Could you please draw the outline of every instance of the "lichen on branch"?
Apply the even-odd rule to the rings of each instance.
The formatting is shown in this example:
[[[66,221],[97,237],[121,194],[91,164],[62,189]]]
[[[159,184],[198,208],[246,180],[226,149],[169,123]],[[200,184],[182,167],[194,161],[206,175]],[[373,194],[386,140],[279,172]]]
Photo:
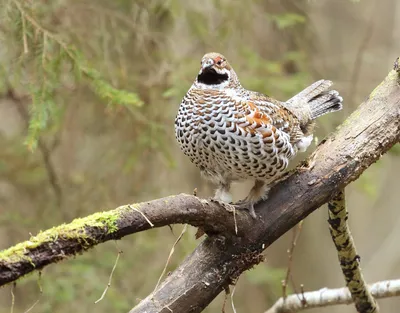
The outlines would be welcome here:
[[[347,220],[348,220],[348,212],[346,208],[345,195],[344,190],[341,190],[334,196],[332,200],[328,202],[328,219],[331,236],[337,250],[340,265],[346,282],[346,286],[348,287],[358,312],[363,313],[369,313],[378,312],[378,306],[367,285],[362,274],[359,262],[360,262],[360,257],[357,253],[353,238],[351,234]]]

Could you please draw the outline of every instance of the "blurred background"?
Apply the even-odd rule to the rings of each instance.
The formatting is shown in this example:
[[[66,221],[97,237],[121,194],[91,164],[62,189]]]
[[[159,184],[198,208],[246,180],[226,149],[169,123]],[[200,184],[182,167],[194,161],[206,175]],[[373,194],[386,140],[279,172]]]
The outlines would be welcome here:
[[[246,88],[266,93],[280,100],[287,99],[314,81],[323,78],[333,80],[336,88],[345,99],[343,111],[319,118],[317,135],[320,140],[333,130],[359,105],[386,75],[400,51],[400,5],[397,0],[327,0],[323,1],[275,0],[230,1],[134,0],[97,1],[59,0],[48,1],[0,0],[0,171],[0,250],[27,239],[31,234],[98,211],[112,209],[118,206],[198,189],[199,197],[209,197],[214,187],[201,179],[199,172],[179,150],[174,138],[174,118],[181,99],[194,80],[203,54],[210,51],[222,52],[228,59]],[[167,227],[129,236],[120,241],[105,243],[83,254],[44,269],[40,283],[44,293],[39,290],[37,273],[20,280],[15,290],[15,312],[24,312],[39,299],[32,312],[126,312],[154,289],[172,246],[183,226],[177,224],[172,231]],[[398,144],[346,189],[350,224],[361,259],[361,264],[367,283],[400,277],[400,220],[398,179],[400,172],[400,150]],[[325,205],[306,219],[293,256],[292,291],[303,284],[305,291],[345,286],[327,224],[327,210]],[[266,262],[240,276],[234,297],[237,312],[265,312],[282,294],[281,280],[285,278],[292,232],[289,232],[265,251]],[[190,227],[176,248],[167,271],[173,270],[200,242],[194,239],[195,229]],[[114,275],[111,287],[102,302],[94,304],[105,288],[119,249],[123,251]],[[0,289],[0,312],[11,312],[11,286]],[[398,312],[400,299],[379,300],[383,312]],[[314,310],[322,313],[355,312],[354,306],[337,306]],[[220,312],[224,298],[221,294],[204,312]],[[236,199],[244,196],[250,186],[245,183],[234,187]],[[225,311],[233,312],[228,304]]]

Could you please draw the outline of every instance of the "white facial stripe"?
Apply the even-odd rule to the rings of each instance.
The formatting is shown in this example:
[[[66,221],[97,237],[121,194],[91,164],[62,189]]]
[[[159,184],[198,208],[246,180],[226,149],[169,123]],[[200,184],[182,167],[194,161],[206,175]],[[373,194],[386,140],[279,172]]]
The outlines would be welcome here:
[[[228,79],[225,81],[219,84],[213,84],[215,85],[210,84],[206,84],[200,83],[196,81],[196,87],[200,89],[218,89],[216,90],[224,89],[229,85],[231,77],[231,75],[230,71],[224,68],[223,69],[219,69],[216,71],[220,74],[226,74],[228,75]],[[199,73],[200,75],[202,72],[202,70],[200,70]]]
[[[222,83],[213,85],[209,85],[201,83],[196,83],[196,88],[203,89],[214,89],[221,90],[227,88],[227,87],[229,84],[229,80],[226,81]]]
[[[214,63],[215,62],[211,59],[208,59],[202,62],[202,70],[203,70],[208,67],[213,65]]]

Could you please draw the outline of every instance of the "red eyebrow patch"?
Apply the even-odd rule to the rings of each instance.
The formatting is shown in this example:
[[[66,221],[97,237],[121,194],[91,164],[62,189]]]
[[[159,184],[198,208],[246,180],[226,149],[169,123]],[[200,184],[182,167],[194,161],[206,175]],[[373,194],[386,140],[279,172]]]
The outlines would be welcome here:
[[[223,60],[224,59],[219,56],[218,56],[213,59],[214,61],[214,63],[218,63],[218,62]]]

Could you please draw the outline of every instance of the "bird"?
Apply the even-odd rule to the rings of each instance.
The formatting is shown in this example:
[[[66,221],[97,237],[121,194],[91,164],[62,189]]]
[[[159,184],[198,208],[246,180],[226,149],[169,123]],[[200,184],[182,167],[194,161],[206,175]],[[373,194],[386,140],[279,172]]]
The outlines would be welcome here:
[[[202,175],[217,186],[214,199],[222,203],[231,205],[238,209],[247,209],[252,218],[257,218],[253,205],[263,199],[267,199],[270,186],[287,168],[290,160],[294,158],[298,152],[305,152],[313,140],[313,132],[315,125],[315,119],[325,114],[341,110],[343,99],[336,90],[329,90],[333,82],[322,79],[315,82],[287,101],[280,101],[258,92],[245,89],[241,84],[235,71],[223,55],[216,52],[209,52],[202,57],[200,69],[194,82],[181,101],[175,120],[175,137],[182,151],[200,170]],[[230,190],[232,182],[253,179],[254,185],[247,196],[233,205]]]

